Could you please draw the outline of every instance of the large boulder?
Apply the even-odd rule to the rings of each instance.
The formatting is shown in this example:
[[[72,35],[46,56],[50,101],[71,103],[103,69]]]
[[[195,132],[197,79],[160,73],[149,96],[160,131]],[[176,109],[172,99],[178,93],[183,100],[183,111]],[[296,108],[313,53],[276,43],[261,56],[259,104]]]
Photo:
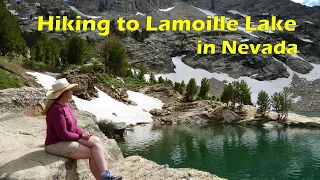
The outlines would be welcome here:
[[[61,74],[61,78],[65,78],[71,83],[77,83],[78,85],[73,90],[75,95],[80,98],[88,100],[90,100],[96,97],[98,97],[98,92],[94,87],[94,85],[96,81],[94,76],[90,74],[81,74],[79,71],[75,70],[68,70],[70,71],[66,71]]]
[[[97,124],[99,128],[108,138],[115,139],[123,138],[126,128],[126,123],[124,122],[118,122],[120,123],[115,122],[111,122],[104,120],[100,120]]]
[[[0,145],[0,179],[94,179],[90,172],[88,160],[73,160],[48,154],[44,150],[44,143],[46,132],[45,117],[43,116],[28,117],[22,112],[18,113],[8,113],[0,115],[0,131],[2,135]],[[104,145],[107,164],[111,164],[124,157],[121,152],[115,141],[107,138],[104,135],[95,124],[95,119],[93,115],[82,111],[76,111],[75,114],[77,116],[79,126],[86,131],[90,132],[101,139]]]
[[[182,169],[177,169],[169,168],[168,165],[159,165],[154,162],[148,160],[137,156],[132,156],[127,158],[122,159],[115,164],[111,165],[111,169],[113,173],[121,174],[125,180],[137,180],[135,179],[144,180],[157,180],[161,179],[188,180],[186,179],[193,180],[222,180],[224,179],[206,172],[204,172],[193,169],[188,168]]]
[[[238,121],[241,120],[241,117],[231,110],[227,108],[223,107],[219,107],[221,108],[217,108],[213,113],[213,117],[215,118],[211,119],[215,122],[228,123],[233,123]]]
[[[17,88],[7,89],[0,91],[0,114],[3,113],[10,111],[11,112],[18,112],[22,110],[33,109],[38,106],[43,107],[45,103],[46,99],[45,98],[46,90],[43,88],[32,88],[26,87],[24,88]]]

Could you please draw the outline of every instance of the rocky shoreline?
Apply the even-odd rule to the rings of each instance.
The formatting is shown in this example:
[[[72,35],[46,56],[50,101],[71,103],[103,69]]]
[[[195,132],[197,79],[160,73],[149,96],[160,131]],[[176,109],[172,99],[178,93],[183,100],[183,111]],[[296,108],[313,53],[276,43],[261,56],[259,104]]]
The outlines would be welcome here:
[[[40,116],[39,114],[45,98],[44,93],[44,89],[32,88],[21,88],[19,89],[8,89],[0,91],[0,131],[2,135],[1,141],[0,160],[0,179],[94,179],[89,170],[89,164],[87,160],[74,160],[55,156],[45,153],[43,146],[45,134],[45,123],[44,116]],[[95,116],[87,112],[75,110],[75,113],[77,117],[79,126],[86,131],[91,132],[100,138],[104,143],[105,151],[105,155],[108,166],[112,171],[122,175],[126,179],[137,179],[154,180],[166,178],[169,179],[209,179],[218,180],[223,179],[209,173],[191,169],[174,169],[170,168],[166,165],[159,165],[153,162],[138,156],[124,158],[120,149],[115,140],[109,139],[99,130]]]
[[[0,178],[9,179],[19,179],[23,178],[34,179],[93,179],[88,167],[88,161],[84,160],[75,161],[70,159],[53,156],[44,152],[43,146],[43,142],[45,135],[45,124],[44,117],[39,115],[45,99],[45,90],[40,88],[21,88],[17,89],[0,90],[0,132],[4,135],[1,141],[2,149],[0,152]],[[175,93],[170,87],[157,87],[155,92],[145,87],[143,90],[148,95],[160,97],[167,102],[164,106],[162,110],[151,110],[155,121],[164,124],[187,123],[222,123],[231,124],[262,125],[266,127],[275,127],[280,128],[284,126],[273,121],[260,119],[255,118],[255,108],[250,106],[245,107],[245,113],[234,112],[227,108],[220,102],[203,100],[194,102],[186,103],[172,100],[179,97],[179,94]],[[89,113],[77,110],[76,113],[80,127],[93,133],[103,140],[105,147],[105,152],[106,158],[111,170],[120,174],[126,179],[136,179],[139,177],[144,177],[141,179],[162,179],[164,174],[166,178],[173,179],[223,179],[209,173],[191,169],[172,169],[165,165],[159,165],[153,162],[138,156],[123,158],[121,151],[117,145],[116,141],[108,139],[99,129],[95,116]],[[320,127],[320,118],[309,118],[290,113],[286,126],[311,127]],[[276,114],[271,112],[269,115],[271,119],[276,117]]]

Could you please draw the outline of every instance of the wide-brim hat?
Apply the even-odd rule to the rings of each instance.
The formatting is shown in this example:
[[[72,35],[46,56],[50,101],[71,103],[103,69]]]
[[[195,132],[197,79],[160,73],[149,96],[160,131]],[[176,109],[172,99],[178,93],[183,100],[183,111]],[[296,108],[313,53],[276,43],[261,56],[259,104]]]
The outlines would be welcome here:
[[[56,99],[64,92],[78,85],[79,84],[70,84],[67,80],[66,78],[61,78],[63,79],[56,80],[52,85],[52,89],[48,90],[46,94],[48,100],[49,99]]]

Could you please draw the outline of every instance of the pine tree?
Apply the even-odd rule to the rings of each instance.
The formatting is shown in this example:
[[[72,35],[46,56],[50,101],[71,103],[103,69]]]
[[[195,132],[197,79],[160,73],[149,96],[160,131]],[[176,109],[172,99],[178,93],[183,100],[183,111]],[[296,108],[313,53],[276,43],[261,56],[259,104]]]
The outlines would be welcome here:
[[[196,86],[196,82],[194,78],[192,78],[187,85],[186,91],[185,98],[187,101],[193,101],[194,98],[197,93],[198,89],[197,84]]]
[[[207,97],[207,93],[209,92],[210,88],[210,84],[208,79],[207,78],[203,78],[201,82],[201,85],[199,95],[198,95],[200,99],[206,99]]]
[[[227,104],[227,106],[229,106],[229,102],[232,101],[233,97],[232,99],[233,95],[233,86],[230,82],[229,84],[224,86],[224,89],[220,99],[221,99],[222,102]]]
[[[164,83],[165,82],[163,78],[162,77],[161,75],[158,79],[159,84],[160,83]]]
[[[180,83],[176,82],[174,84],[174,89],[177,91],[179,91],[180,87]]]
[[[239,103],[240,105],[240,109],[242,109],[243,105],[249,105],[251,102],[251,93],[250,88],[249,88],[247,83],[243,80],[239,81],[241,82],[237,81],[232,83],[233,89],[232,99],[232,103],[233,107],[235,107],[235,103]]]
[[[152,72],[150,75],[150,81],[149,82],[153,84],[156,84],[157,82],[157,81],[154,74]]]
[[[288,111],[292,109],[293,107],[293,102],[290,94],[290,89],[288,87],[284,87],[282,91],[283,101],[282,107],[281,109],[283,117],[283,120],[286,120],[288,116]]]
[[[75,64],[80,65],[84,63],[85,58],[88,54],[89,53],[88,48],[86,41],[81,38],[80,36],[76,35],[71,35],[67,40],[64,46],[63,47],[61,54],[62,62],[65,64]]]
[[[274,111],[278,113],[278,118],[277,118],[278,120],[282,119],[281,116],[281,112],[283,101],[283,97],[281,93],[275,92],[277,93],[274,93],[271,97],[271,104]]]
[[[110,23],[110,32],[114,34],[117,32],[117,26],[115,20],[113,19]]]
[[[166,78],[166,79],[164,83],[168,85],[173,86],[173,82],[169,79]]]
[[[11,55],[17,54],[21,55],[26,56],[27,50],[26,43],[22,36],[20,28],[20,25],[16,17],[10,13],[7,9],[5,4],[3,0],[0,0],[0,55]]]
[[[135,30],[137,31],[133,31],[131,35],[131,37],[138,41],[141,41],[141,38],[139,30]]]
[[[179,89],[178,90],[181,95],[185,94],[184,93],[185,85],[184,81],[182,81],[179,86]]]
[[[61,41],[58,39],[49,39],[47,35],[46,34],[42,34],[40,38],[36,44],[31,48],[31,61],[34,62],[42,62],[42,63],[52,67],[59,66],[60,64],[59,58],[61,47]]]
[[[97,47],[98,55],[99,53],[104,60],[105,62],[106,73],[107,72],[112,75],[124,77],[126,75],[128,67],[128,62],[126,59],[126,50],[124,46],[117,37],[111,35],[107,41],[102,41]]]
[[[257,105],[259,106],[258,110],[258,114],[259,113],[264,117],[266,115],[270,108],[270,100],[268,94],[264,91],[260,91],[258,95]]]
[[[142,81],[145,81],[145,74],[147,74],[147,72],[146,68],[144,64],[140,64],[138,76],[138,79]]]
[[[292,105],[293,105],[292,99],[290,95],[290,90],[288,87],[284,87],[286,88],[283,88],[282,92],[278,93],[274,93],[271,98],[271,103],[273,110],[277,112],[278,113],[278,117],[277,119],[281,121],[286,121],[288,116],[288,111],[292,109]]]
[[[143,28],[141,34],[139,35],[141,35],[140,39],[142,40],[140,41],[145,41],[143,40],[150,37],[149,33],[151,33],[145,30],[147,29]]]

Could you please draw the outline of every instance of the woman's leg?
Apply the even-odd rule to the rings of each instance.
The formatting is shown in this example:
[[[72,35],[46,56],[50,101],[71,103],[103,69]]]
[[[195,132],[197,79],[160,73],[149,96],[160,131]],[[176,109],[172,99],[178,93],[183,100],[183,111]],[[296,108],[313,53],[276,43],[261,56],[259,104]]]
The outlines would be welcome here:
[[[102,144],[99,138],[95,136],[91,136],[89,140],[79,139],[78,142],[83,145],[87,146],[91,148],[92,155],[92,159],[93,159],[96,166],[100,175],[106,170],[107,170],[106,161],[105,163],[104,149]]]
[[[93,160],[92,152],[91,148],[81,144],[80,143],[79,147],[76,152],[71,155],[70,154],[70,158],[75,159],[89,159],[89,163],[90,169],[92,173],[97,180],[100,179],[101,175],[101,174],[97,168],[94,161]]]

